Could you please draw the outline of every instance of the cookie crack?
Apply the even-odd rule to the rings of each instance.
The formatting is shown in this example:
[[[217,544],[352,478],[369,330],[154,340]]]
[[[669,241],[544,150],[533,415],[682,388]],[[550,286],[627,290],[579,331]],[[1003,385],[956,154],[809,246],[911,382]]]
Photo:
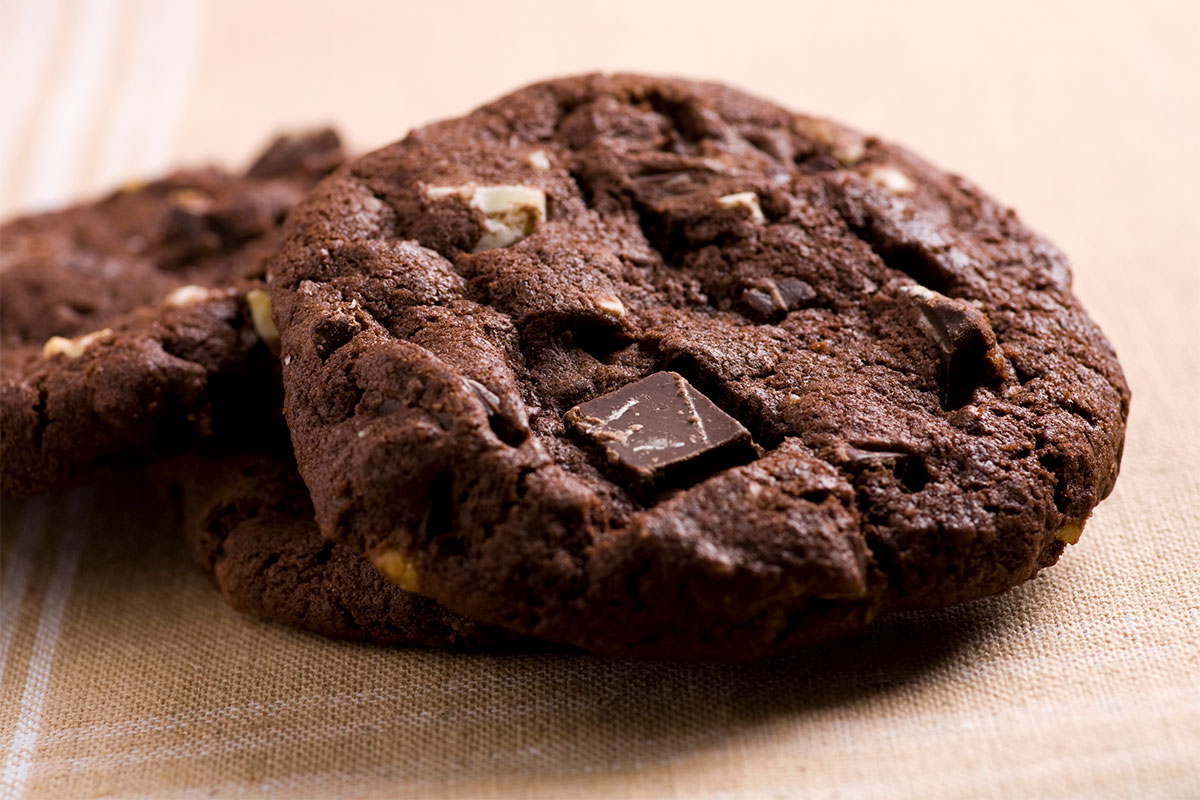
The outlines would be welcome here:
[[[364,627],[358,620],[352,610],[339,599],[335,598],[330,598],[337,608],[345,625],[354,632],[361,633],[364,631]],[[385,627],[391,630],[397,630],[391,625],[385,623]]]
[[[887,545],[874,531],[875,526],[886,521],[883,516],[873,510],[873,503],[862,482],[863,470],[833,460],[826,455],[811,447],[805,447],[808,453],[832,469],[852,488],[853,496],[851,502],[842,502],[842,506],[855,517],[858,527],[858,535],[868,552],[870,562],[886,579],[886,589],[894,594],[902,592],[904,583],[904,572],[894,549]],[[919,487],[906,486],[911,491],[918,491],[925,486],[922,482]],[[867,600],[872,593],[868,575]],[[836,492],[822,492],[829,497],[837,498]],[[907,483],[902,475],[897,475],[898,480]],[[925,469],[922,464],[921,471]]]
[[[386,193],[373,187],[367,179],[356,173],[350,168],[347,173],[349,179],[355,187],[363,190],[372,197],[383,205],[389,211],[394,215],[397,215],[397,210],[387,198]]]
[[[651,234],[652,211],[634,196],[631,192],[624,190],[618,194],[623,206],[636,218],[638,229],[645,243],[655,255],[661,267],[671,267],[670,254],[661,241],[656,241],[656,237]],[[573,161],[567,172],[586,208],[604,218],[605,214],[598,210],[595,200],[596,191],[586,176]]]
[[[874,529],[877,521],[882,521],[879,516],[871,510],[872,503],[863,489],[855,484],[855,506],[860,522],[862,539],[868,551],[872,563],[886,578],[888,591],[895,595],[902,595],[905,581],[905,573],[895,549],[885,543]]]
[[[35,416],[35,423],[32,433],[34,448],[40,451],[45,433],[51,421],[48,414],[48,407],[49,391],[45,384],[45,378],[43,374],[37,382],[37,399],[34,404],[32,410]]]
[[[253,505],[229,503],[208,515],[202,524],[202,528],[213,535],[219,544],[218,551],[223,548],[224,543],[236,528],[259,515],[260,509]]]
[[[826,187],[833,195],[835,201],[828,205],[842,222],[846,231],[870,250],[888,270],[908,277],[919,285],[945,295],[952,296],[952,282],[945,274],[945,269],[916,243],[889,236],[883,232],[875,214],[869,210],[864,211],[861,221],[857,219],[846,206],[847,200],[844,190],[831,181],[826,181]]]

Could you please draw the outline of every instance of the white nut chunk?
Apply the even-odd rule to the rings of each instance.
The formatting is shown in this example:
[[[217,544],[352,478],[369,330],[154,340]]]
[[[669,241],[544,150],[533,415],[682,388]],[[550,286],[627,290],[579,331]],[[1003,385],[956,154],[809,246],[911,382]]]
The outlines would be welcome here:
[[[866,153],[866,149],[865,145],[861,139],[850,139],[832,147],[831,153],[838,162],[843,166],[847,167],[855,165],[865,157]]]
[[[626,311],[624,304],[618,297],[611,295],[606,295],[599,297],[596,301],[596,306],[607,315],[620,319],[625,317]]]
[[[481,211],[485,216],[483,234],[473,247],[473,253],[509,246],[518,242],[530,235],[538,225],[546,219],[546,197],[543,191],[534,187],[511,185],[496,186],[464,186],[454,187],[442,186],[428,187],[425,194],[433,200],[456,195],[466,200],[470,206]]]
[[[273,350],[279,347],[280,337],[272,318],[270,297],[268,293],[260,289],[252,289],[246,293],[246,301],[251,313],[251,317],[254,328],[259,337]]]
[[[754,222],[763,223],[766,219],[762,211],[757,194],[749,191],[730,194],[721,197],[716,201],[720,207],[725,209],[740,208],[746,208],[750,213],[750,217]]]
[[[166,305],[174,307],[182,307],[196,304],[204,301],[214,294],[213,290],[197,285],[186,285],[173,290],[165,299]]]
[[[199,215],[207,212],[212,206],[212,198],[204,192],[196,189],[183,188],[170,192],[167,198],[168,203],[174,207],[190,213]]]
[[[866,156],[866,146],[864,140],[855,132],[837,128],[827,121],[818,119],[797,119],[796,126],[819,146],[827,147],[834,158],[843,166],[850,167],[861,161]]]
[[[52,336],[45,342],[42,352],[43,357],[48,358],[58,355],[62,355],[71,359],[78,358],[92,344],[112,334],[112,330],[109,327],[74,338],[69,338],[58,336]]]
[[[545,151],[539,149],[531,152],[527,158],[529,162],[535,169],[543,171],[551,169],[551,163]]]
[[[915,185],[909,177],[895,167],[884,165],[878,165],[870,168],[867,173],[868,178],[891,192],[898,194],[908,194],[915,190]]]

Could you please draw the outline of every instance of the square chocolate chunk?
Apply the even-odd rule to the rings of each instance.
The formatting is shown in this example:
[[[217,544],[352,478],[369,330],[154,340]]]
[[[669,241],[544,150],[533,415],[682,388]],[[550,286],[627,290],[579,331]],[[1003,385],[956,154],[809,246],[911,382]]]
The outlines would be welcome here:
[[[665,484],[698,479],[720,468],[745,462],[755,453],[750,434],[736,419],[725,413],[678,374],[664,370],[570,409],[565,416],[567,426],[604,453],[608,467],[630,482],[632,490],[643,491],[661,488]]]

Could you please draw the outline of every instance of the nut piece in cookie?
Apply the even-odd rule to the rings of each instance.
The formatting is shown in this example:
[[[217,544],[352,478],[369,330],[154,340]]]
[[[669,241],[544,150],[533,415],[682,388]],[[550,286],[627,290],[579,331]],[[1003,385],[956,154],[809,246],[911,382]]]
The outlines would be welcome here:
[[[43,346],[42,351],[43,357],[48,358],[58,355],[63,355],[70,359],[78,358],[94,343],[112,335],[112,331],[109,327],[74,338],[69,338],[58,336],[54,336],[47,340]]]
[[[272,318],[270,295],[262,289],[252,289],[246,293],[246,301],[251,313],[252,320],[255,331],[273,353],[278,354],[280,345],[280,337]]]
[[[514,185],[498,186],[460,187],[433,186],[428,188],[426,194],[432,199],[457,196],[467,200],[471,208],[481,211],[484,215],[482,235],[474,246],[473,251],[478,252],[510,246],[529,236],[537,226],[546,219],[546,199],[544,191],[533,187]]]
[[[164,302],[167,306],[180,307],[188,306],[203,302],[223,292],[223,291],[196,285],[188,284],[174,290],[164,298]]]
[[[746,461],[754,452],[750,434],[738,421],[725,413],[677,373],[658,372],[615,391],[572,408],[565,417],[568,426],[604,452],[608,464],[643,491]]]
[[[895,167],[887,165],[877,165],[870,168],[866,173],[868,178],[884,188],[895,194],[907,195],[915,191],[916,186],[908,176]]]
[[[762,223],[766,221],[758,197],[754,192],[748,191],[721,196],[717,200],[718,206],[725,209],[745,208],[749,213],[751,220],[757,223]]]
[[[1085,523],[1070,521],[1059,527],[1055,532],[1056,538],[1067,544],[1076,544],[1079,540],[1084,529]]]
[[[419,591],[419,576],[414,565],[399,550],[387,550],[374,555],[371,559],[372,563],[397,586],[404,590],[414,592]]]

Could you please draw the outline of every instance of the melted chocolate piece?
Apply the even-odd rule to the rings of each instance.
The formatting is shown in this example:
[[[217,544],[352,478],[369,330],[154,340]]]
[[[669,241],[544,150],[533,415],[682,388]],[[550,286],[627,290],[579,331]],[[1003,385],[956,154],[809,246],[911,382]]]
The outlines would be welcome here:
[[[604,452],[608,465],[642,491],[687,479],[696,479],[722,466],[731,466],[748,459],[754,452],[750,434],[738,421],[725,413],[677,373],[658,372],[615,391],[579,405],[567,412],[565,419],[568,426]]]

